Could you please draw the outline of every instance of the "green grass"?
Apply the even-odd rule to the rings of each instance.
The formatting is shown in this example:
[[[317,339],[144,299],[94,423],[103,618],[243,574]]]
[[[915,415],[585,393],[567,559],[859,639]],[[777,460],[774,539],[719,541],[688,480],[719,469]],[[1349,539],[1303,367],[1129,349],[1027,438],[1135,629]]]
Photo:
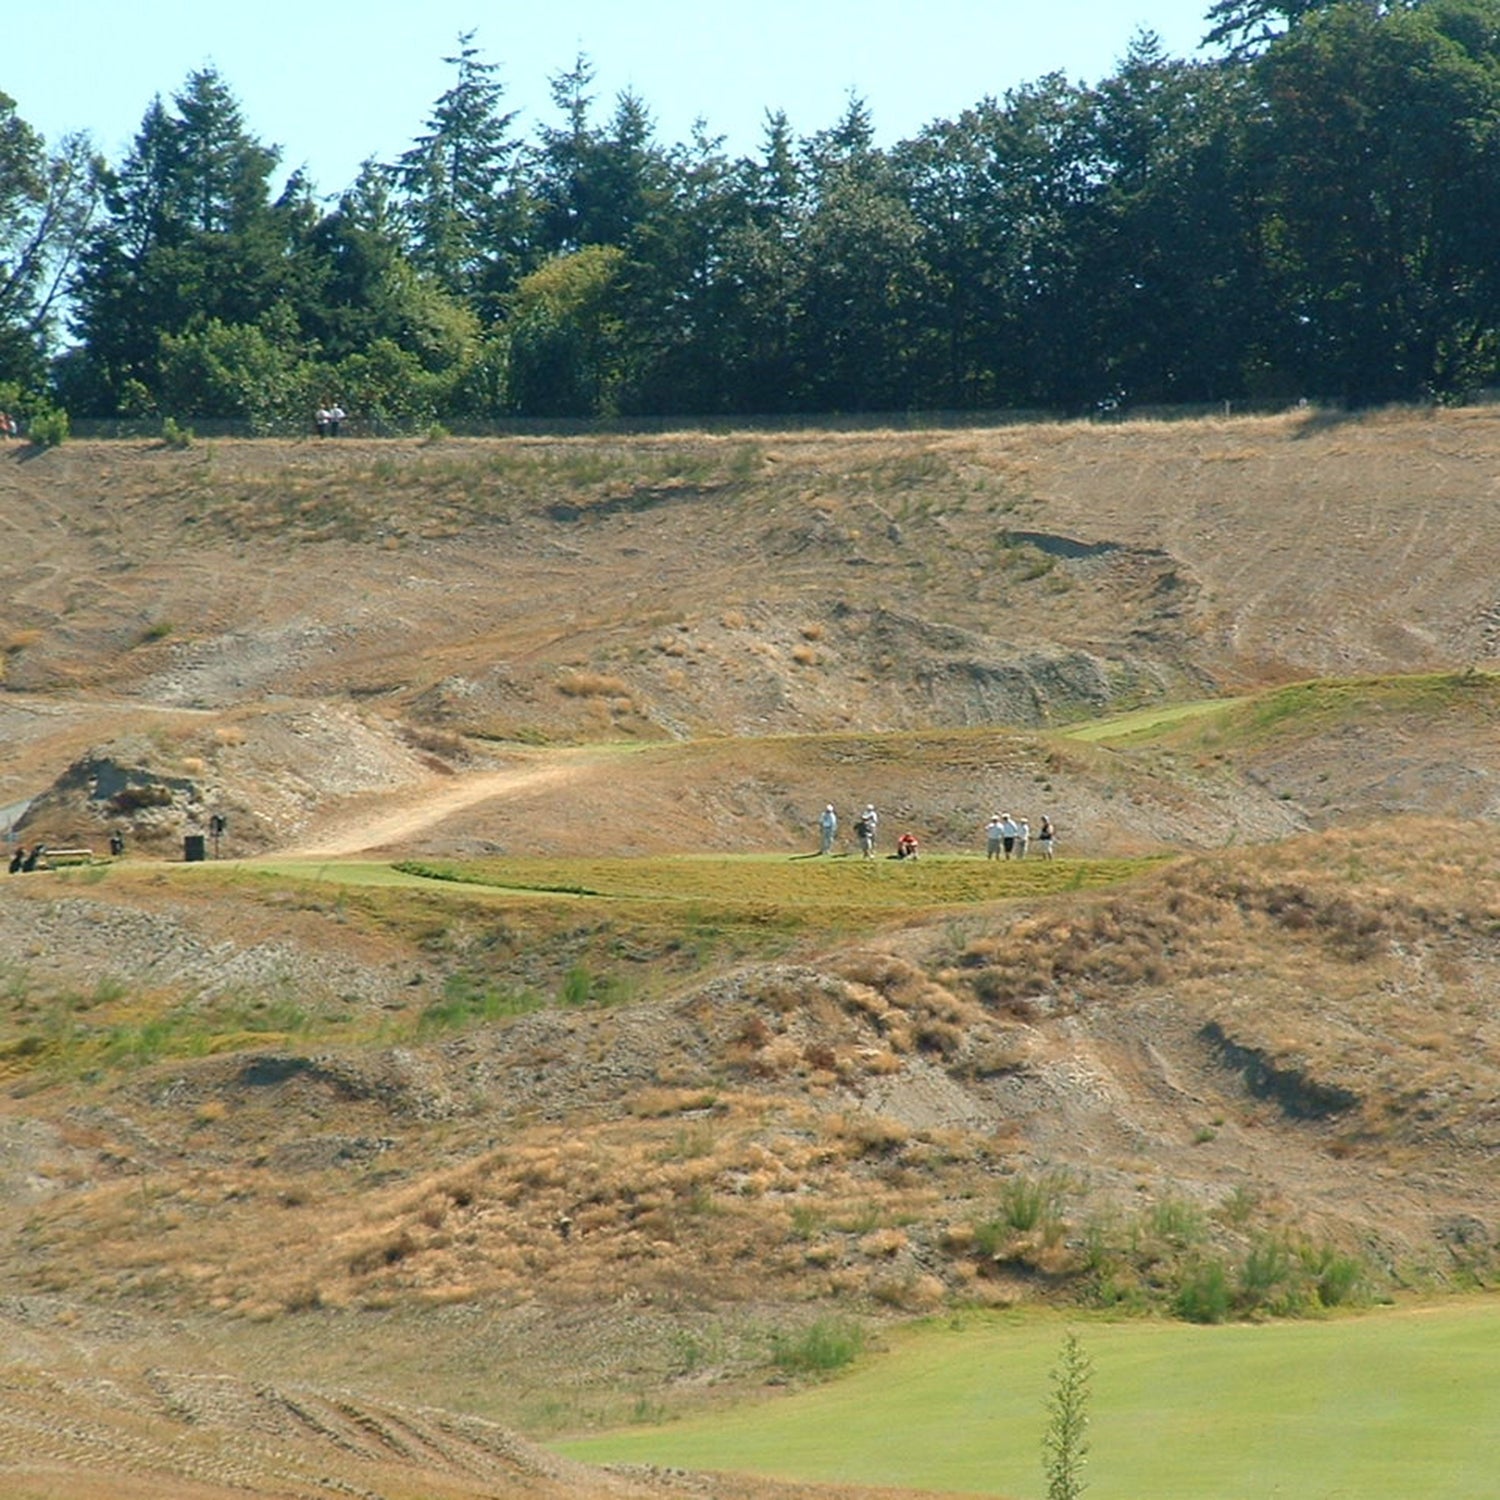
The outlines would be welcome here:
[[[1173,705],[1161,705],[1083,723],[1059,732],[1061,738],[1096,743],[1155,738],[1162,730],[1175,727],[1186,721],[1210,715],[1221,715],[1228,709],[1251,699],[1226,699],[1199,700]]]
[[[397,868],[407,875],[511,891],[651,903],[689,903],[727,915],[785,917],[801,909],[814,913],[897,912],[972,905],[1010,898],[1027,898],[1118,883],[1151,867],[1151,859],[1115,859],[995,862],[976,856],[929,856],[913,862],[836,855],[829,859],[767,855],[567,859],[524,858],[468,861],[405,861]]]
[[[1041,1447],[1049,1375],[1070,1326],[1093,1364],[1087,1477],[1089,1500],[1260,1500],[1264,1497],[1356,1496],[1360,1500],[1469,1500],[1495,1492],[1493,1442],[1500,1429],[1500,1299],[1489,1298],[1316,1322],[1204,1328],[1031,1315],[932,1324],[894,1336],[890,1353],[862,1360],[849,1376],[796,1395],[666,1427],[633,1430],[555,1445],[571,1457],[757,1473],[797,1480],[914,1487],[999,1496],[1036,1496],[1042,1493]]]
[[[1140,745],[1157,741],[1183,748],[1248,748],[1281,736],[1323,734],[1348,722],[1362,722],[1372,715],[1409,714],[1422,718],[1455,713],[1493,723],[1500,715],[1500,675],[1469,670],[1461,673],[1420,674],[1352,679],[1329,678],[1296,683],[1250,696],[1159,706],[1085,723],[1060,731],[1060,737],[1084,742]]]

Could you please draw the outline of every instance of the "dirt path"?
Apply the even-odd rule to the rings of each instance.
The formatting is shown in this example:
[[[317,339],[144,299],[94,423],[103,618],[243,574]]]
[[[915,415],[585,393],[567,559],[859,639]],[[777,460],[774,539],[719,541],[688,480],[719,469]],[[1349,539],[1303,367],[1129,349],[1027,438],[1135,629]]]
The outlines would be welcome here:
[[[399,795],[393,807],[391,794],[381,794],[378,801],[372,799],[369,811],[343,809],[308,841],[278,853],[277,858],[324,858],[347,857],[405,841],[480,803],[581,779],[600,758],[598,752],[560,751],[534,764],[452,777],[435,778]]]

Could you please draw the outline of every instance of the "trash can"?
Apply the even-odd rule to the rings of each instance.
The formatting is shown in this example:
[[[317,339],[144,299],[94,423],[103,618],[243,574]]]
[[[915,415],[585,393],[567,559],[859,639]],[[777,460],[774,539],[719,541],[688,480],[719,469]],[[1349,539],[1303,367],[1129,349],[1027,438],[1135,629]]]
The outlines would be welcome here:
[[[201,833],[184,835],[184,861],[189,862],[200,862],[205,860],[206,856],[205,836]]]

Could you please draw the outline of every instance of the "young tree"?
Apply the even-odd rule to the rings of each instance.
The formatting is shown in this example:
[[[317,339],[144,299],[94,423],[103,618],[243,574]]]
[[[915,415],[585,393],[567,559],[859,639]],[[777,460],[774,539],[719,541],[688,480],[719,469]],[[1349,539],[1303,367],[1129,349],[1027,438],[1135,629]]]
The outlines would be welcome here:
[[[1065,1339],[1058,1363],[1051,1375],[1051,1392],[1047,1403],[1048,1421],[1043,1438],[1043,1467],[1047,1483],[1046,1500],[1077,1500],[1087,1486],[1083,1476],[1088,1450],[1086,1435],[1092,1365],[1076,1335],[1070,1330]]]

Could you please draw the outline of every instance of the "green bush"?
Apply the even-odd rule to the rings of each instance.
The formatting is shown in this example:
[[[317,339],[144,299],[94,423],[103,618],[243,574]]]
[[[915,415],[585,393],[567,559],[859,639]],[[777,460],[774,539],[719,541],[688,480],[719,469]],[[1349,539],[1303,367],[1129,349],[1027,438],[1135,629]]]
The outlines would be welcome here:
[[[1215,1258],[1201,1258],[1193,1261],[1184,1268],[1173,1303],[1175,1314],[1187,1321],[1206,1324],[1223,1323],[1230,1315],[1232,1300],[1229,1274],[1222,1260]]]
[[[561,992],[561,1000],[564,1005],[579,1006],[588,1003],[592,994],[594,982],[593,977],[587,967],[580,964],[570,968],[564,979]]]
[[[181,425],[171,416],[163,417],[161,435],[163,444],[171,449],[184,450],[191,446],[194,439],[193,429]]]
[[[1203,1238],[1205,1227],[1203,1214],[1195,1205],[1183,1199],[1165,1198],[1153,1205],[1150,1214],[1150,1227],[1160,1239],[1171,1245],[1181,1248],[1195,1243]]]
[[[775,1334],[772,1338],[772,1361],[785,1374],[827,1374],[847,1366],[864,1350],[865,1334],[858,1325],[843,1319],[821,1319],[792,1334]]]
[[[58,408],[44,407],[31,416],[27,428],[27,436],[33,446],[46,448],[61,445],[70,434],[70,421],[66,411]]]
[[[1005,1185],[1001,1195],[1001,1213],[1004,1220],[1012,1229],[1028,1233],[1059,1218],[1066,1185],[1065,1179],[1054,1174],[1035,1180],[1022,1177],[1014,1178]]]
[[[1280,1312],[1292,1310],[1298,1300],[1294,1289],[1293,1260],[1288,1247],[1280,1240],[1268,1237],[1257,1240],[1252,1246],[1239,1272],[1237,1303],[1242,1312],[1263,1309]]]
[[[1324,1307],[1340,1306],[1356,1299],[1362,1291],[1365,1280],[1364,1266],[1357,1257],[1345,1254],[1325,1245],[1318,1247],[1304,1247],[1302,1254],[1303,1265],[1312,1280],[1318,1301]]]

